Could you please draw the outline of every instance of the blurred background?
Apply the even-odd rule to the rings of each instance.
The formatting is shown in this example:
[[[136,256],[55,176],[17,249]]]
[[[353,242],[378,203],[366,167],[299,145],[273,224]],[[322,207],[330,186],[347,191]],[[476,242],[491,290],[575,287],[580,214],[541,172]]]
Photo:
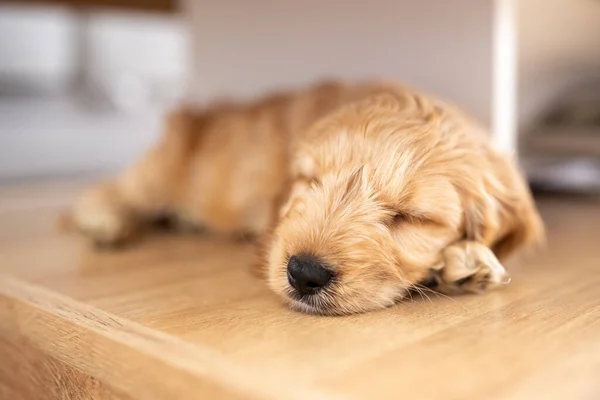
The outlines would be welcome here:
[[[0,1],[0,184],[108,174],[128,164],[160,134],[161,119],[165,110],[183,99],[200,105],[217,96],[252,97],[273,90],[308,84],[329,77],[353,80],[373,77],[400,80],[455,101],[489,126],[499,147],[518,154],[533,185],[543,189],[591,192],[600,190],[600,0],[332,0],[328,1],[222,0],[122,0],[49,0],[45,1]]]

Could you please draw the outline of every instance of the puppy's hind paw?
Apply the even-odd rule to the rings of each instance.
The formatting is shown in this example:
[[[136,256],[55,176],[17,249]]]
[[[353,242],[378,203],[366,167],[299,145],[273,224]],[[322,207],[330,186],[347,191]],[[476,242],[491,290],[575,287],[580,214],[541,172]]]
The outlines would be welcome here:
[[[506,270],[489,247],[477,242],[467,241],[463,241],[447,247],[444,251],[444,262],[443,266],[437,273],[438,286],[436,289],[442,292],[454,294],[459,293],[481,293],[509,283],[511,278]]]
[[[130,239],[136,233],[137,221],[131,212],[119,201],[119,197],[111,187],[100,186],[92,189],[84,194],[74,209],[72,215],[72,222],[75,228],[99,247],[111,247],[119,245]]]

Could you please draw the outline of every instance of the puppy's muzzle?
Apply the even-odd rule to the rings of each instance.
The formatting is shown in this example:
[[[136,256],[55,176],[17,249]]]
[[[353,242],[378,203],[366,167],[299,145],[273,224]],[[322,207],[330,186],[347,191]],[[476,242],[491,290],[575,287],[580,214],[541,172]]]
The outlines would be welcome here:
[[[287,275],[289,283],[300,295],[306,295],[313,294],[329,284],[333,276],[332,272],[326,268],[326,266],[314,257],[307,255],[294,255],[289,258],[287,268]]]

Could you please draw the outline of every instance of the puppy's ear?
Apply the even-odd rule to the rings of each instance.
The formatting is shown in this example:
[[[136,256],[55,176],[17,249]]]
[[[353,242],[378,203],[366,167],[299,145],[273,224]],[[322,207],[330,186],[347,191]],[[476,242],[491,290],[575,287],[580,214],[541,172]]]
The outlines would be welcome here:
[[[467,182],[464,201],[464,221],[466,239],[482,243],[490,247],[498,258],[504,258],[519,249],[533,245],[543,244],[544,238],[544,230],[542,221],[536,209],[533,198],[525,180],[513,161],[493,152],[489,156],[487,168],[481,168],[481,172],[475,177],[463,179]]]
[[[545,235],[542,221],[536,210],[528,209],[530,210],[523,210],[516,224],[512,228],[509,232],[500,239],[496,241],[492,248],[497,257],[502,260],[509,256],[519,249],[542,245],[545,241]]]

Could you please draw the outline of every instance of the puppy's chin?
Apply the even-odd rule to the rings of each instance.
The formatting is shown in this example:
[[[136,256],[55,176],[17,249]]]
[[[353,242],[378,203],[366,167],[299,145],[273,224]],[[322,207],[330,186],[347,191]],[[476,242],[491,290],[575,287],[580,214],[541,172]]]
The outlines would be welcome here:
[[[318,315],[335,316],[348,315],[383,309],[393,305],[405,297],[409,291],[407,285],[393,284],[387,284],[375,286],[370,290],[367,288],[363,294],[358,294],[348,290],[343,290],[340,286],[336,289],[331,289],[325,288],[316,293],[308,295],[301,295],[288,285],[281,282],[273,282],[271,279],[270,286],[293,310],[309,314]]]
[[[317,305],[309,301],[300,299],[296,299],[289,297],[284,299],[292,310],[304,313],[315,315],[343,315],[335,312],[335,308],[328,305]]]

